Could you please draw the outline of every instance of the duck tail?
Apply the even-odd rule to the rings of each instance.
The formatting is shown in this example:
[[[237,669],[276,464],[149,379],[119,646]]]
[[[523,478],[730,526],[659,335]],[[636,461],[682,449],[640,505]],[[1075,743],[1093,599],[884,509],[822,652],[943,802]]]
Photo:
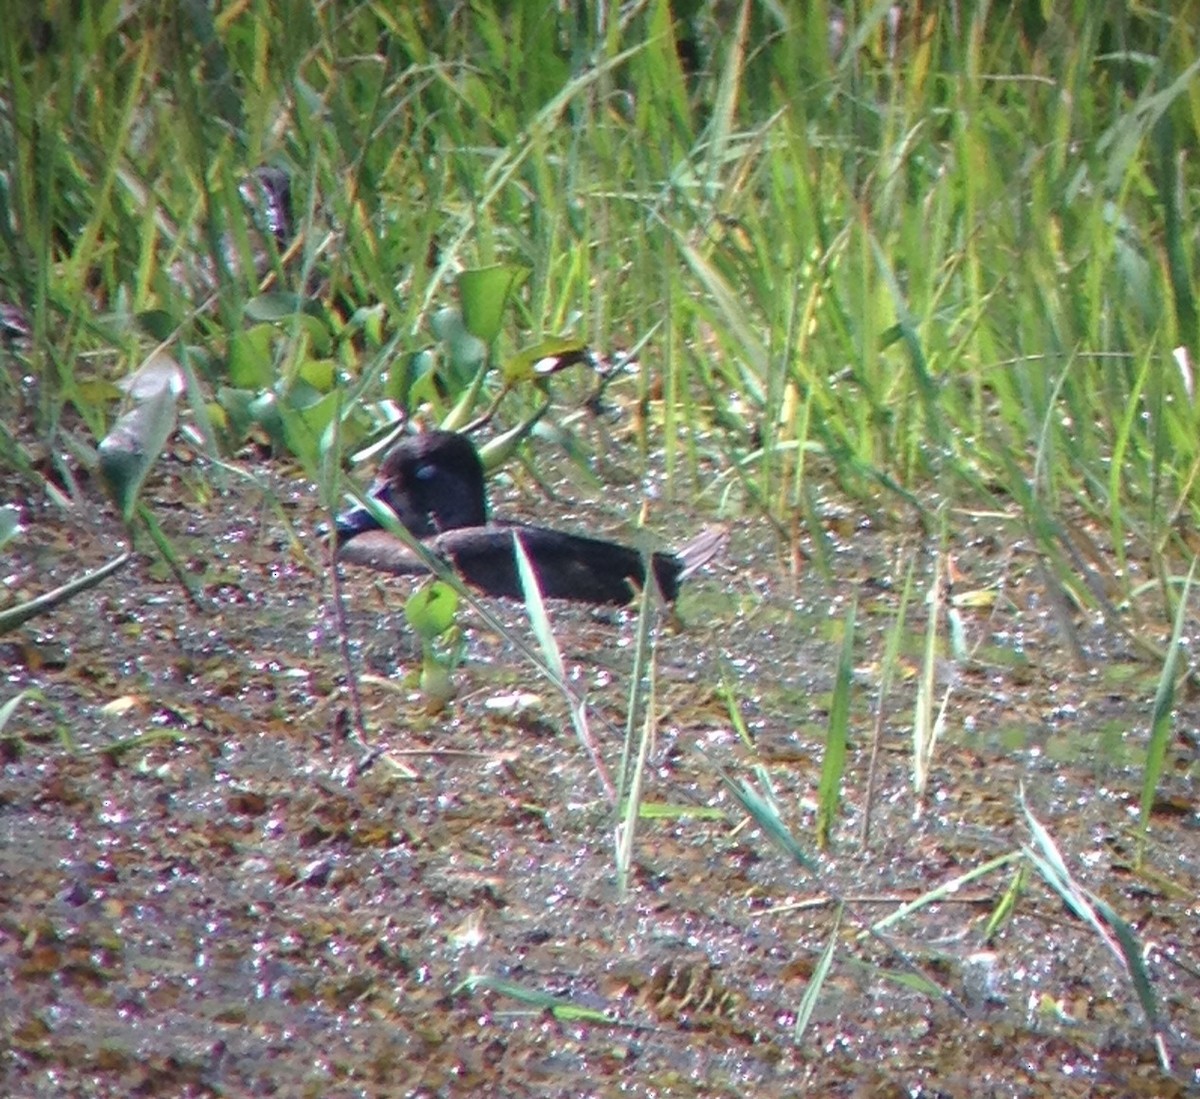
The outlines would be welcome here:
[[[711,525],[703,529],[692,540],[676,551],[675,555],[681,566],[677,581],[681,582],[718,556],[727,545],[730,535],[730,528],[726,525]]]

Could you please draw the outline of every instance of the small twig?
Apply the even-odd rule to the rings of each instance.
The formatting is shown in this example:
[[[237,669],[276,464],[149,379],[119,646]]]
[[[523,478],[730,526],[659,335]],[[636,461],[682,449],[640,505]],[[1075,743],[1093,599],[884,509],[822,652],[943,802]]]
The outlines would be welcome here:
[[[25,603],[7,609],[0,613],[0,635],[43,613],[50,611],[81,592],[95,586],[128,562],[133,555],[132,551],[127,551],[103,566]]]
[[[472,434],[488,424],[495,416],[504,398],[511,390],[511,386],[505,382],[487,409],[464,427],[460,429],[460,433],[466,435]]]
[[[329,557],[333,607],[339,652],[345,671],[347,691],[350,700],[351,722],[349,737],[357,748],[364,753],[348,777],[348,784],[353,785],[356,778],[370,769],[382,753],[381,749],[370,747],[366,733],[364,712],[358,678],[350,647],[343,593],[338,557],[339,543],[333,524],[331,524]],[[417,773],[401,763],[396,764],[410,778],[418,777]]]
[[[202,614],[212,614],[212,608],[195,585],[186,574],[173,548],[151,510],[145,503],[139,502],[137,506],[137,514],[144,524],[149,535],[162,556],[168,567],[196,611]],[[132,524],[128,528],[131,544],[134,536]]]
[[[824,894],[763,909],[763,915],[773,915],[817,909],[842,904],[881,905],[908,904],[922,895],[913,889],[906,894],[857,894],[840,897]],[[969,894],[956,894],[939,898],[937,904],[992,905],[995,901],[995,892]]]
[[[385,750],[384,755],[389,758],[396,757],[459,758],[484,759],[507,763],[520,758],[521,753],[514,751],[491,751],[445,748],[431,746],[427,748],[397,749]]]

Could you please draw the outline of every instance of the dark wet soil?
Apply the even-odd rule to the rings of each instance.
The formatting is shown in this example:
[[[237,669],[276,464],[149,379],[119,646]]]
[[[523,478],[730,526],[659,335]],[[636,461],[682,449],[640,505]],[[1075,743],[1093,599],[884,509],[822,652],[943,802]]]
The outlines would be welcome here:
[[[361,775],[321,546],[315,488],[278,462],[252,470],[267,492],[239,480],[214,493],[212,473],[179,453],[162,463],[147,497],[209,606],[195,609],[159,558],[148,552],[101,586],[0,640],[4,703],[26,690],[0,738],[0,1094],[16,1096],[487,1095],[1165,1096],[1197,1093],[1200,839],[1195,794],[1200,708],[1185,688],[1144,858],[1139,860],[1137,800],[1159,668],[1110,627],[1076,610],[1057,612],[1036,557],[1000,515],[954,517],[955,592],[972,661],[942,659],[940,692],[953,685],[927,798],[913,800],[910,734],[934,549],[904,516],[869,518],[828,501],[829,576],[809,562],[797,575],[767,524],[739,517],[726,561],[693,581],[657,639],[657,732],[645,800],[671,809],[641,825],[628,895],[616,888],[613,814],[561,699],[505,635],[465,608],[467,647],[455,701],[434,715],[412,682],[419,655],[401,610],[411,583],[346,572],[347,620],[372,743],[384,753]],[[1135,928],[1153,980],[1172,1072],[1163,1069],[1129,976],[1112,952],[1031,870],[1014,861],[871,936],[864,929],[930,890],[1030,840],[1017,798],[1020,785],[1075,876]],[[768,787],[794,835],[809,848],[842,621],[858,597],[856,680],[842,814],[814,875],[773,846],[730,797],[717,768]],[[69,512],[7,481],[6,497],[24,506],[28,530],[6,549],[0,600],[17,603],[104,562],[123,544],[121,527],[93,489]],[[610,769],[620,760],[636,615],[555,605],[551,613],[572,683],[591,700],[590,725]],[[505,511],[620,536],[612,516],[637,514],[637,490],[592,491],[568,481],[556,505],[519,477]],[[873,797],[867,781],[885,640],[914,553],[918,580],[897,680],[885,705]],[[802,998],[831,934],[837,949],[806,1031],[794,1033]],[[529,638],[521,606],[490,603],[516,636]],[[654,529],[684,531],[680,516],[663,504],[649,518]],[[987,924],[1010,888],[1014,906],[990,933]],[[736,733],[730,706],[744,719],[750,746]]]

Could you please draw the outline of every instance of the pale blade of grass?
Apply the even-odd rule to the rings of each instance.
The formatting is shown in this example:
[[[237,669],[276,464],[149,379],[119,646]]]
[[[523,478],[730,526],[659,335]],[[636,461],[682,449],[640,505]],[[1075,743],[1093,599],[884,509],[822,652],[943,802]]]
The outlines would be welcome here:
[[[587,1022],[595,1024],[613,1024],[615,1020],[608,1012],[578,1004],[564,997],[525,986],[516,982],[485,974],[472,974],[452,989],[452,995],[485,990],[510,998],[539,1014],[548,1013],[558,1020],[574,1022]]]
[[[0,610],[0,636],[26,622],[63,604],[76,595],[97,585],[126,564],[133,556],[132,552],[126,551],[104,565],[61,586],[25,602]]]
[[[0,735],[2,735],[9,721],[23,702],[28,701],[42,702],[45,696],[40,688],[27,688],[0,705]]]
[[[753,750],[754,746],[753,738],[741,709],[741,705],[734,687],[734,672],[727,657],[722,656],[721,697],[725,703],[731,724],[745,748]]]
[[[929,609],[926,629],[924,653],[920,673],[913,720],[912,739],[912,762],[914,792],[919,801],[925,797],[935,740],[934,697],[938,656],[937,648],[943,588],[942,564],[940,556],[935,562],[934,576],[927,598]]]
[[[1126,566],[1125,514],[1122,501],[1121,480],[1127,468],[1126,456],[1131,444],[1131,438],[1135,425],[1143,410],[1142,398],[1154,356],[1151,348],[1147,347],[1127,401],[1124,414],[1119,420],[1114,440],[1108,487],[1111,541],[1116,557],[1117,569],[1124,573]]]
[[[638,600],[639,609],[634,644],[626,718],[625,734],[618,776],[618,788],[620,799],[624,800],[625,792],[631,781],[631,762],[634,757],[634,738],[641,723],[639,718],[647,701],[642,686],[648,672],[653,674],[653,625],[652,604],[654,585],[652,581],[644,585]],[[647,567],[646,575],[649,581],[651,570]]]
[[[654,740],[656,725],[656,674],[652,625],[654,590],[651,570],[647,568],[647,579],[640,596],[638,626],[630,688],[625,741],[618,780],[617,807],[622,813],[617,832],[616,863],[619,891],[623,896],[627,890],[637,824],[640,817],[647,763]],[[641,732],[635,756],[631,759],[636,716],[642,713]],[[643,677],[647,680],[644,695],[642,685]]]
[[[1058,847],[1048,831],[1033,814],[1028,805],[1022,788],[1020,792],[1020,804],[1033,837],[1034,846],[1025,848],[1026,856],[1051,888],[1077,917],[1090,927],[1123,966],[1130,979],[1161,1058],[1166,1056],[1162,1035],[1157,1001],[1145,962],[1145,951],[1132,926],[1115,912],[1112,906],[1080,884],[1069,871]]]
[[[860,933],[859,937],[881,933],[915,912],[950,897],[972,882],[987,876],[993,872],[1022,858],[1024,852],[1017,850],[997,856],[930,890],[870,925],[868,929]]]
[[[738,99],[741,93],[743,72],[749,28],[750,0],[742,0],[733,35],[717,89],[708,135],[707,158],[707,191],[712,192],[715,186],[717,173],[722,166],[735,122]]]
[[[1027,864],[1022,863],[1018,868],[1009,885],[990,915],[981,936],[982,943],[988,944],[1016,910],[1016,904],[1023,891],[1027,872]]]
[[[682,233],[676,233],[676,245],[714,303],[717,315],[724,323],[730,334],[733,346],[739,347],[746,364],[739,376],[746,386],[750,397],[756,405],[764,404],[766,397],[764,382],[769,377],[770,357],[768,349],[757,329],[757,323],[751,311],[747,309],[740,295],[721,272]]]
[[[907,623],[907,610],[913,593],[917,558],[915,553],[909,555],[904,584],[900,593],[900,600],[889,628],[883,654],[880,660],[880,675],[864,799],[863,822],[860,844],[864,849],[869,847],[879,753],[882,742],[887,701],[898,663],[904,633]]]
[[[616,791],[588,723],[588,709],[586,700],[567,685],[565,666],[545,606],[536,574],[524,547],[519,531],[514,529],[512,538],[528,616],[534,635],[553,680],[559,684],[569,708],[573,726],[580,743],[588,753],[601,785],[610,801],[616,801]]]
[[[817,1004],[834,959],[844,908],[843,904],[839,903],[835,910],[833,925],[799,1004],[793,1029],[793,1040],[798,1043],[802,1040]]]

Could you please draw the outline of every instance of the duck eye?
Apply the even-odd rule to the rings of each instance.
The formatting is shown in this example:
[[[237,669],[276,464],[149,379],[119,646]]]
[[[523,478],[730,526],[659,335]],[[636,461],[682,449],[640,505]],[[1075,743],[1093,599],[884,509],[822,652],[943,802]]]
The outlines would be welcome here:
[[[425,463],[418,466],[414,471],[414,476],[417,480],[424,481],[432,481],[437,474],[437,467],[430,463]]]

